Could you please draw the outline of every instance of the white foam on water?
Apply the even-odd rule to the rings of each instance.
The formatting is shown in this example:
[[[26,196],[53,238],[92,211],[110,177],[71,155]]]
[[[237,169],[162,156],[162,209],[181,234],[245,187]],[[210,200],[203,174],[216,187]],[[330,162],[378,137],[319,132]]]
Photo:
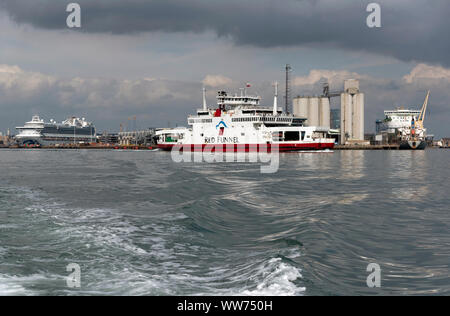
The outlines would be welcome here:
[[[0,257],[4,255],[5,253],[6,255],[6,250],[7,252],[6,248],[5,248],[1,246],[0,247]]]
[[[8,275],[0,274],[0,296],[28,296],[39,295],[39,291],[27,288],[39,283],[46,283],[53,282],[59,277],[48,277],[44,275],[36,274],[31,275],[27,276],[12,276]]]
[[[247,289],[236,295],[251,296],[288,296],[301,295],[307,290],[303,287],[299,287],[293,282],[302,277],[300,270],[282,261],[282,258],[272,258],[268,263],[261,266],[258,272],[258,276],[263,278],[257,285],[255,289]]]
[[[29,190],[22,190],[22,194],[33,204],[26,208],[30,212],[43,215],[51,220],[56,226],[53,233],[68,239],[70,244],[75,238],[84,249],[97,248],[99,260],[105,255],[109,258],[103,267],[96,264],[93,270],[83,270],[81,294],[142,295],[176,295],[185,290],[192,294],[204,293],[211,295],[300,295],[306,290],[294,282],[301,277],[300,270],[278,258],[267,260],[261,263],[248,262],[236,270],[227,266],[217,267],[219,269],[205,274],[199,273],[200,266],[195,266],[195,261],[179,262],[180,258],[190,258],[202,250],[197,246],[181,244],[173,246],[167,245],[166,236],[180,233],[178,225],[166,225],[166,221],[181,220],[188,217],[181,213],[158,217],[165,223],[156,222],[141,226],[134,224],[122,216],[121,212],[111,209],[72,209],[47,197]],[[37,283],[47,283],[54,280],[41,275],[34,275],[27,277],[21,277],[0,275],[0,295],[36,295],[43,294],[32,286]],[[146,262],[137,266],[125,255],[139,256]],[[297,251],[286,254],[289,259],[301,255]],[[117,260],[109,257],[109,253],[117,253]],[[151,235],[140,234],[146,231],[151,231]],[[140,243],[149,246],[142,249]],[[2,252],[0,247],[0,258]]]
[[[2,275],[0,275],[0,296],[9,296],[26,295],[30,295],[32,294],[21,285],[17,277],[10,277]]]
[[[169,290],[169,286],[165,284],[160,276],[156,276],[146,273],[142,273],[133,269],[124,268],[124,269],[111,272],[112,271],[99,270],[93,271],[97,279],[95,282],[89,282],[82,284],[81,290],[83,294],[102,295],[125,295],[129,296],[158,295],[172,295],[173,293]]]
[[[300,250],[296,248],[292,248],[294,249],[289,249],[286,254],[285,257],[290,259],[294,259],[302,256],[302,254]]]

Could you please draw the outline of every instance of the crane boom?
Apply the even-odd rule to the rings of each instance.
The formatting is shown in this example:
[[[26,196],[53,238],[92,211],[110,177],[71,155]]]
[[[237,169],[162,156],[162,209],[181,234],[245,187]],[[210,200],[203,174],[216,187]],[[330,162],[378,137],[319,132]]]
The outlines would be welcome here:
[[[421,112],[418,118],[417,123],[418,127],[422,128],[423,130],[423,123],[425,119],[426,113],[427,108],[430,94],[430,91],[428,91],[423,105],[421,111]]]

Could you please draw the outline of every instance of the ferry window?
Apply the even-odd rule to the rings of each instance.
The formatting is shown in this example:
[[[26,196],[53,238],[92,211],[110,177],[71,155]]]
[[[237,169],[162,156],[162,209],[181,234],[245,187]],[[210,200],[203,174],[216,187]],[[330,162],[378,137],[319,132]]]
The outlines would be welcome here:
[[[285,141],[298,141],[300,140],[299,133],[298,131],[286,131],[285,134]]]
[[[272,135],[273,141],[283,141],[283,132],[279,131],[281,132],[273,132]]]
[[[304,131],[302,131],[301,134],[301,140],[304,140],[305,138],[305,136],[306,132]]]

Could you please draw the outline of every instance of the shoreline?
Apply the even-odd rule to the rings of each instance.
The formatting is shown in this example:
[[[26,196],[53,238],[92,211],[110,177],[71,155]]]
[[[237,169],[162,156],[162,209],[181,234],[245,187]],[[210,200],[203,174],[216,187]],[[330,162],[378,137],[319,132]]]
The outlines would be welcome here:
[[[31,147],[7,146],[0,146],[0,150],[3,149],[26,149],[59,150],[118,150],[146,150],[150,151],[158,149],[156,146],[53,146]],[[365,150],[369,151],[392,150],[400,150],[400,145],[370,145],[360,146],[336,145],[332,150],[340,151],[341,150]],[[450,147],[428,147],[425,149],[450,149]]]

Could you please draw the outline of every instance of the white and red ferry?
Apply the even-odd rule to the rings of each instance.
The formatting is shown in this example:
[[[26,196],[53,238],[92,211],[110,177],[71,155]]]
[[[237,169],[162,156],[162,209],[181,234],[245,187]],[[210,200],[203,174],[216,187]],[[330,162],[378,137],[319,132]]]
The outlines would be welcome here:
[[[260,106],[260,97],[247,95],[246,89],[242,89],[240,94],[231,95],[224,91],[219,91],[217,97],[217,108],[211,109],[207,107],[205,88],[203,92],[203,108],[197,111],[197,115],[189,116],[188,120],[189,128],[181,128],[163,129],[156,132],[158,148],[165,150],[172,150],[175,146],[184,151],[212,151],[235,152],[270,151],[274,150],[287,151],[321,150],[334,148],[335,140],[327,137],[329,129],[320,127],[308,127],[303,125],[306,119],[283,113],[277,105],[277,85],[276,87],[273,108],[264,107]]]

